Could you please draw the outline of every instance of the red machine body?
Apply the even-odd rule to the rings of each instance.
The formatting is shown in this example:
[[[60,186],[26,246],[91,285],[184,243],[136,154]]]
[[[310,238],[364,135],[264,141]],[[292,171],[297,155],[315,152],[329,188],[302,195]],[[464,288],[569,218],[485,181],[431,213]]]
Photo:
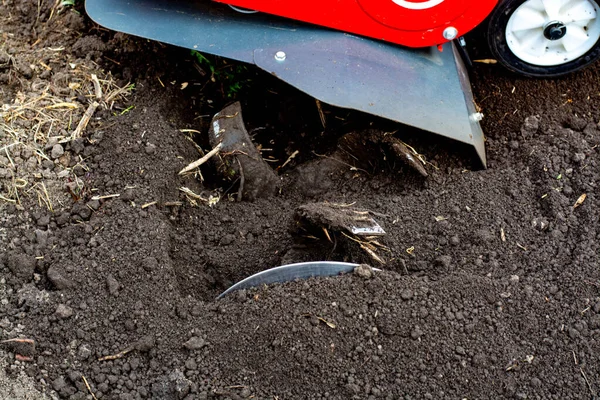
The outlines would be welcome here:
[[[492,12],[498,0],[215,0],[223,3],[331,28],[411,47],[426,47],[449,42],[448,35],[444,36],[444,30],[451,28],[446,32],[451,34],[455,30],[456,36],[462,36],[480,23]]]

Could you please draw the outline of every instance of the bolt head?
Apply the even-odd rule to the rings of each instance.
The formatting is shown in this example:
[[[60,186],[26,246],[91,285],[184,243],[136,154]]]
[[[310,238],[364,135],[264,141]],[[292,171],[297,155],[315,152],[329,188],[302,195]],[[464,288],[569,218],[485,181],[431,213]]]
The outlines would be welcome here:
[[[280,61],[284,61],[286,58],[286,53],[283,51],[277,51],[274,56],[275,60]]]
[[[469,117],[470,120],[474,122],[479,122],[483,119],[484,115],[483,113],[475,112],[476,113],[472,113]]]
[[[447,40],[454,40],[458,35],[458,31],[455,27],[449,26],[451,27],[447,27],[443,32],[443,37]]]

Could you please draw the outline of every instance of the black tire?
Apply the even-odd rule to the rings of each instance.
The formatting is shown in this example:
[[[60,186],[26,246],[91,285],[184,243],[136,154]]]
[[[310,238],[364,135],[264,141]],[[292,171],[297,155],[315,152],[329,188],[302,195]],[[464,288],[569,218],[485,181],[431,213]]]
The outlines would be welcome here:
[[[512,72],[528,77],[543,78],[551,78],[566,75],[579,70],[588,66],[596,61],[600,58],[600,38],[587,53],[578,58],[560,65],[548,66],[541,66],[528,63],[522,60],[513,53],[507,44],[506,33],[507,26],[510,18],[516,9],[529,0],[501,0],[488,19],[487,36],[488,44],[493,56],[497,59],[499,63]],[[598,12],[600,18],[600,9]]]

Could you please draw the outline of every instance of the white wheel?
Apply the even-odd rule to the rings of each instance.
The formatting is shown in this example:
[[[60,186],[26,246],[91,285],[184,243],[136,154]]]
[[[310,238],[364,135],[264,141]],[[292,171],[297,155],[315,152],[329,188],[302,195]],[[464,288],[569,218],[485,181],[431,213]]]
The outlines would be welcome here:
[[[505,0],[500,2],[492,14],[488,28],[488,40],[492,51],[503,65],[514,71],[533,76],[557,76],[580,69],[594,61],[600,56],[600,8],[596,0]]]
[[[511,51],[519,58],[526,62],[541,66],[553,66],[563,64],[574,60],[582,56],[592,49],[600,37],[600,20],[597,16],[597,4],[590,0],[529,0],[516,9],[509,19],[506,29],[506,40]]]

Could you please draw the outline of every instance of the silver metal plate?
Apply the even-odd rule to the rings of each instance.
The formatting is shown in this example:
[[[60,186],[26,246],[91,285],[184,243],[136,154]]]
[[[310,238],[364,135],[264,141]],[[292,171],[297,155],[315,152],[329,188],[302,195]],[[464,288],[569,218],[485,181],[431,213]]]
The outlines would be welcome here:
[[[265,285],[292,281],[300,279],[304,280],[313,277],[318,277],[335,276],[344,273],[352,272],[359,264],[339,262],[305,262],[280,266],[263,271],[249,277],[235,284],[219,295],[219,299],[234,291]]]
[[[351,229],[351,233],[358,236],[382,236],[386,234],[384,230],[375,220],[371,219],[365,226],[353,226]]]

